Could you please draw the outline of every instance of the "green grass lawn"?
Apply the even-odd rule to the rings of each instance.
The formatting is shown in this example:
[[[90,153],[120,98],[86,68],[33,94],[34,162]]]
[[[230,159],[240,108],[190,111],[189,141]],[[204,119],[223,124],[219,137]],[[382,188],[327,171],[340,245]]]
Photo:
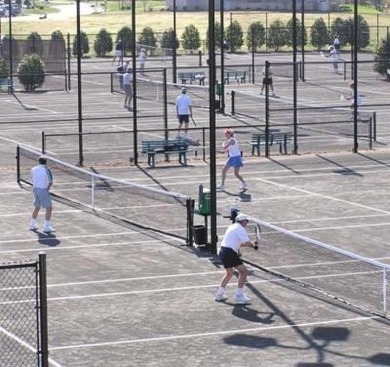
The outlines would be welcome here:
[[[107,1],[107,12],[81,16],[81,29],[93,38],[103,27],[110,33],[115,34],[124,26],[131,26],[131,13],[129,9],[119,10],[120,5],[132,4],[128,1]],[[137,0],[138,11],[136,18],[137,33],[147,26],[151,27],[156,34],[161,33],[173,26],[173,12],[162,10],[164,6],[164,1]],[[49,35],[56,30],[60,30],[65,34],[69,33],[73,36],[76,32],[76,19],[51,19],[49,15],[44,21],[13,21],[13,34],[28,34],[36,30],[42,36]],[[279,19],[286,24],[291,17],[291,12],[270,13],[255,11],[237,11],[233,12],[225,12],[225,27],[229,26],[231,19],[239,22],[245,35],[250,24],[257,21],[270,25],[274,20]],[[206,38],[208,23],[208,12],[177,12],[177,32],[180,39],[186,26],[193,23],[200,32],[201,40]],[[377,27],[378,18],[381,31],[379,37],[383,37],[382,33],[386,31],[386,27],[390,26],[390,15],[382,14],[378,16],[374,9],[365,7],[359,7],[360,14],[364,17],[371,27]],[[338,13],[305,13],[305,25],[308,29],[316,19],[322,17],[326,24],[331,23],[336,17],[349,18],[353,16],[353,12],[342,12]],[[63,0],[55,1],[50,2],[44,13],[50,14],[50,11],[56,11],[55,5],[70,3]],[[376,29],[372,28],[371,36],[374,42],[376,41]],[[105,1],[91,1],[90,4],[101,6]],[[215,21],[219,21],[220,13],[216,12]],[[3,17],[3,26],[7,21]],[[3,29],[8,29],[5,25]]]

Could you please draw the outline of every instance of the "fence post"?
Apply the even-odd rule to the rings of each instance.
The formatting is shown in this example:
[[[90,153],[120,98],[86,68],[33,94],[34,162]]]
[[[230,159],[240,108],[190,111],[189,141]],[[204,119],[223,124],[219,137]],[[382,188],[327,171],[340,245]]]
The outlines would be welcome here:
[[[48,354],[49,356],[48,345],[48,330],[47,307],[47,289],[46,266],[46,254],[42,252],[39,255],[39,298],[40,307],[39,311],[40,321],[40,351],[39,349],[41,363],[41,367],[49,367],[49,361]]]

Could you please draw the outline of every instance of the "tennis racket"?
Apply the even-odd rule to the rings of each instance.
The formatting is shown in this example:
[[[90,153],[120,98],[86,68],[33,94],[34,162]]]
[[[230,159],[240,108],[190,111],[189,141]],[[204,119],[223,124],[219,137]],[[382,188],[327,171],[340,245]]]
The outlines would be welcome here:
[[[191,121],[193,122],[194,126],[198,126],[197,125],[193,117],[191,115]]]
[[[254,250],[258,250],[261,242],[261,238],[262,234],[261,227],[258,223],[251,221],[250,221],[247,226],[247,229],[248,235],[250,239],[255,245]]]

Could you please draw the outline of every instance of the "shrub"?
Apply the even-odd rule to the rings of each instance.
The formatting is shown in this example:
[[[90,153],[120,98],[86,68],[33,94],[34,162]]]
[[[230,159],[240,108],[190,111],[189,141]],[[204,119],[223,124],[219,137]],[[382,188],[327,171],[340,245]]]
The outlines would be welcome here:
[[[327,27],[325,21],[322,19],[324,18],[320,18],[315,20],[311,29],[311,44],[318,50],[319,50],[323,47],[329,44],[329,39],[330,39]]]
[[[265,28],[261,22],[260,21],[256,21],[249,26],[247,34],[247,38],[246,42],[248,49],[248,50],[256,52],[265,42]]]
[[[390,37],[385,38],[387,39],[382,39],[381,45],[379,47],[374,57],[375,63],[373,66],[373,70],[383,76],[387,76],[387,70],[390,69]]]
[[[227,28],[226,32],[226,36],[229,46],[231,52],[233,53],[237,50],[238,50],[242,47],[244,43],[243,34],[242,28],[238,21],[234,20]]]
[[[99,31],[99,32],[96,37],[94,44],[94,49],[97,56],[101,57],[112,51],[113,47],[113,43],[111,35],[109,34],[105,28],[104,28]]]
[[[89,42],[87,34],[85,32],[81,31],[80,34],[81,43],[80,48],[81,53],[80,57],[83,57],[84,55],[89,53]],[[76,56],[77,56],[78,52],[78,43],[77,34],[74,39],[73,46],[73,55]]]
[[[133,47],[133,33],[131,28],[126,26],[124,26],[119,30],[117,35],[116,42],[119,42],[117,41],[122,40],[124,49],[124,53],[129,52],[130,54]]]
[[[165,31],[164,30],[161,40],[161,47],[165,49],[170,49],[179,48],[179,42],[177,38],[177,36],[175,40],[174,34],[174,30],[171,28]]]
[[[182,43],[182,47],[186,50],[195,50],[199,48],[201,44],[199,31],[198,30],[195,26],[191,24],[191,25],[185,27],[185,29],[182,35],[182,39],[183,39]]]
[[[43,51],[43,42],[41,36],[36,32],[32,32],[27,38],[26,53],[42,55]]]
[[[37,88],[41,87],[44,82],[45,78],[45,65],[43,61],[38,54],[28,54],[24,56],[19,64],[17,69],[19,82],[23,85],[25,90],[29,92],[33,91]]]
[[[0,79],[6,79],[9,75],[9,70],[5,61],[3,58],[0,58]]]

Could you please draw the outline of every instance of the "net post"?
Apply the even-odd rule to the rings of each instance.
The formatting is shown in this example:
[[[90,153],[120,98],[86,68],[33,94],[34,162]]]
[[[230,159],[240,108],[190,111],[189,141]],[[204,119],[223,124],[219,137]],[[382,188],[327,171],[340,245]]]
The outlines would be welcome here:
[[[94,208],[94,201],[95,195],[94,197],[95,191],[95,178],[92,174],[91,179],[91,207]]]
[[[373,118],[374,117],[370,116],[369,121],[369,149],[372,150],[373,146],[372,142],[373,140]]]
[[[46,260],[46,254],[42,252],[39,255],[39,265],[38,269],[39,275],[39,305],[40,303],[39,312],[39,317],[40,321],[39,325],[40,343],[40,348],[38,352],[40,355],[41,367],[49,367],[49,363],[48,334],[48,328],[47,305],[47,293]]]
[[[387,314],[387,272],[385,267],[383,270],[383,308],[384,316],[388,315]]]
[[[46,154],[45,153],[46,148],[45,150],[46,145],[45,138],[45,133],[43,130],[41,133],[41,148],[42,154]]]
[[[375,110],[373,113],[373,140],[376,141],[377,139],[377,115]]]
[[[235,113],[235,91],[231,91],[231,114],[234,115]]]
[[[191,198],[186,199],[187,215],[187,238],[186,242],[188,246],[193,246],[193,222],[194,214],[195,200]]]
[[[114,91],[113,80],[114,79],[113,74],[115,73],[111,72],[110,75],[110,91],[112,95]]]
[[[16,152],[16,158],[17,174],[17,182],[20,186],[20,147],[21,146],[17,145]]]

